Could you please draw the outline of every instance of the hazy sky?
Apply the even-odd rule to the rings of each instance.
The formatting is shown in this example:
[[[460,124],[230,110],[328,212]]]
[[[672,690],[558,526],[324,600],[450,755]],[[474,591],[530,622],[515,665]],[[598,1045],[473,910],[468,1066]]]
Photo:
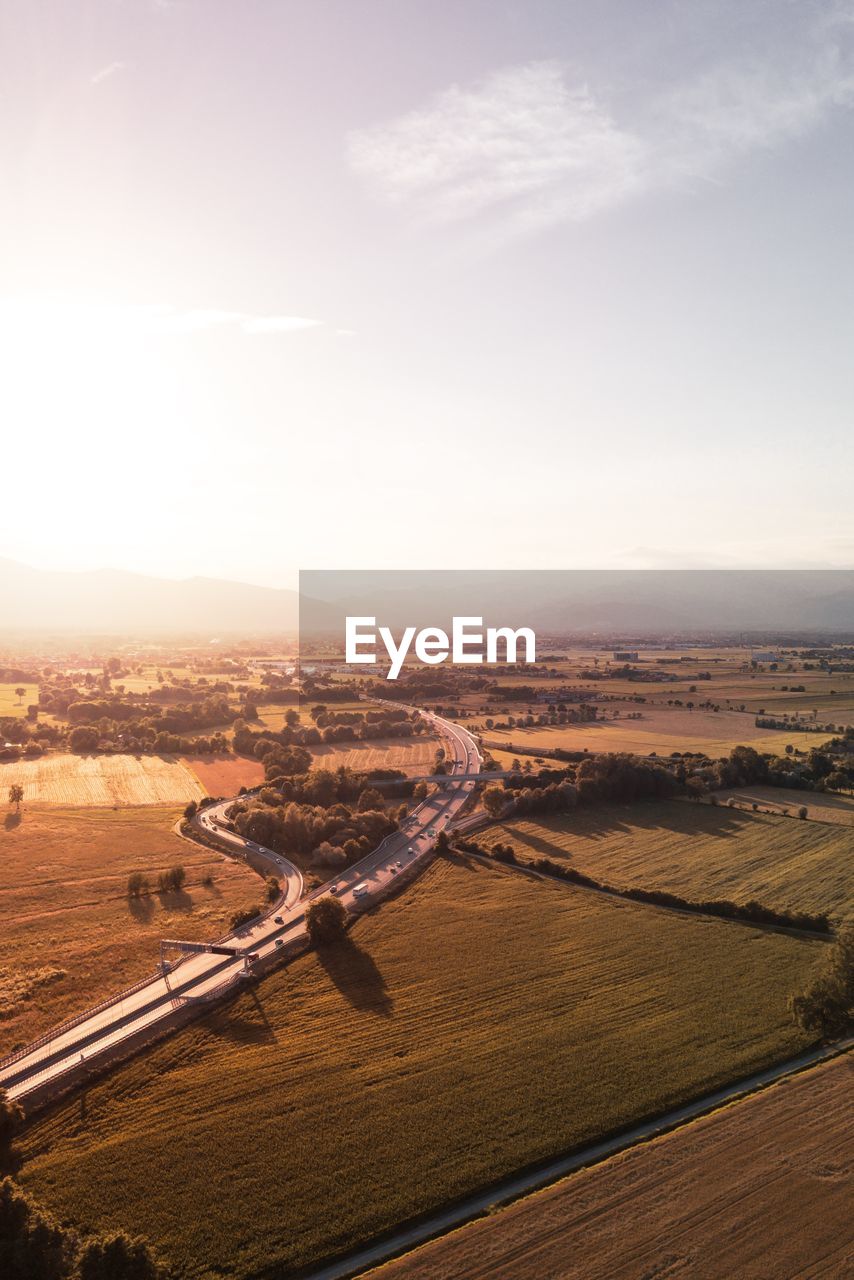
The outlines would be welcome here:
[[[296,568],[853,565],[854,1],[520,0],[0,0],[0,417],[5,445],[0,554],[51,567],[123,567],[173,576],[201,573],[285,585]]]

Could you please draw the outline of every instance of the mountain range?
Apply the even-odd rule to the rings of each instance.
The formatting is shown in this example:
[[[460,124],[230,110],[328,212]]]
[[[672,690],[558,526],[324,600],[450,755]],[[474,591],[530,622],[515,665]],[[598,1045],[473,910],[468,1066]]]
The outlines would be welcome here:
[[[303,629],[343,634],[345,614],[366,614],[391,627],[446,625],[454,614],[482,616],[486,625],[532,626],[541,634],[566,632],[643,634],[754,631],[854,633],[854,570],[468,571],[381,571],[301,573]],[[296,630],[300,622],[300,595],[295,591],[204,577],[175,581],[113,569],[73,572],[36,569],[14,561],[0,558],[0,631],[39,631],[134,635],[192,634],[209,636],[274,634]]]

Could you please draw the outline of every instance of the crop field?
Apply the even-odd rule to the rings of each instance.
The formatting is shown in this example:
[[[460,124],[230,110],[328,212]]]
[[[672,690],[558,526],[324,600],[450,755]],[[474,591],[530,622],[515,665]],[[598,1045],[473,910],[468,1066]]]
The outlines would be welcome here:
[[[441,744],[435,736],[426,734],[411,738],[376,739],[361,742],[312,747],[313,767],[333,770],[343,766],[358,771],[378,769],[396,769],[411,775],[431,774],[435,765],[436,751]]]
[[[24,786],[24,805],[39,804],[88,807],[181,804],[200,799],[206,792],[194,773],[173,757],[150,755],[81,755],[61,753],[46,755],[37,759],[0,764],[0,795],[5,795],[12,783]]]
[[[437,860],[407,892],[361,920],[342,948],[307,954],[230,1003],[87,1088],[84,1108],[76,1097],[33,1119],[22,1139],[21,1181],[63,1218],[87,1227],[121,1227],[155,1242],[183,1279],[230,1275],[274,1276],[338,1252],[534,1161],[545,1159],[802,1050],[806,1042],[786,1011],[787,995],[801,986],[823,953],[823,944],[628,903],[469,860]]]
[[[244,756],[228,757],[217,756],[197,757],[182,757],[181,762],[197,779],[205,794],[216,797],[228,797],[236,795],[241,786],[254,787],[263,782],[265,777],[264,767],[261,762]]]
[[[738,788],[725,789],[715,792],[718,800],[725,803],[731,798],[740,806],[750,807],[753,803],[776,812],[786,810],[793,815],[802,805],[807,807],[810,819],[826,823],[854,826],[854,797],[845,795],[756,785]]]
[[[172,830],[180,812],[177,808],[150,806],[123,810],[39,808],[24,811],[18,823],[10,813],[0,834],[0,1055],[46,1031],[52,1025],[154,970],[160,938],[172,935],[193,939],[215,938],[225,932],[233,910],[260,899],[261,881],[241,863],[234,863],[205,848],[177,837]],[[159,872],[178,864],[185,866],[187,881],[183,891],[129,901],[126,889],[129,873],[140,870],[155,884]],[[210,874],[212,883],[201,883]]]
[[[754,899],[771,908],[829,912],[839,918],[854,913],[854,871],[850,832],[841,825],[676,800],[580,809],[569,815],[544,815],[537,819],[513,819],[490,827],[477,839],[485,845],[510,842],[522,860],[546,857],[567,864],[607,884],[622,888],[662,889],[695,900],[719,898],[742,902]]]
[[[561,1181],[370,1273],[371,1280],[541,1280],[545,1276],[589,1280],[633,1280],[656,1276],[701,1276],[708,1280],[812,1277],[837,1280],[854,1275],[854,1180],[849,1156],[854,1144],[854,1061],[851,1054],[803,1073]]]
[[[0,683],[0,717],[25,717],[29,705],[38,703],[38,688],[35,684]],[[18,697],[16,691],[19,687],[25,690],[22,698]]]
[[[640,711],[642,719],[627,720],[627,708],[621,706],[620,718],[575,725],[523,727],[515,726],[508,730],[482,729],[483,737],[511,754],[514,747],[526,750],[559,748],[595,752],[626,752],[642,755],[668,756],[673,752],[702,752],[713,758],[725,757],[737,745],[751,746],[760,751],[782,754],[788,744],[804,750],[820,746],[831,735],[805,731],[756,728],[752,714],[732,710],[708,711],[646,705],[628,709]],[[483,717],[476,717],[466,723],[483,725]],[[607,704],[603,709],[610,716],[615,708]]]

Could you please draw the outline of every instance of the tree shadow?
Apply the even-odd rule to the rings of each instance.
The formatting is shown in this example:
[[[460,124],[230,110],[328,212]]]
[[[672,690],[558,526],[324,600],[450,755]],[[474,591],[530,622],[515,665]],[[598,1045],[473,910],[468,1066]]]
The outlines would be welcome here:
[[[5,830],[12,830],[21,824],[22,816],[19,812],[13,813],[6,813],[4,824]]]
[[[544,829],[594,840],[606,838],[616,833],[628,834],[638,830],[663,830],[690,836],[730,839],[756,818],[754,814],[721,805],[698,804],[676,799],[668,800],[641,799],[622,803],[611,801],[588,805],[566,814],[532,814],[531,820]],[[511,843],[521,838],[519,831],[504,826],[504,835]],[[528,816],[521,814],[522,821]]]
[[[180,890],[158,891],[157,896],[160,901],[161,908],[165,911],[179,912],[183,914],[191,914],[194,905],[192,897],[185,889]]]
[[[154,903],[150,895],[135,897],[130,896],[128,899],[128,907],[130,915],[139,923],[148,923],[152,919],[155,909]]]
[[[351,936],[347,935],[335,943],[317,947],[317,955],[337,989],[354,1008],[375,1013],[386,1017],[390,1016],[393,1008],[393,1000],[388,993],[385,980],[372,957],[354,942]]]
[[[250,988],[246,993],[256,1006],[250,1016],[238,1018],[233,1016],[228,1012],[223,1013],[217,1024],[223,1036],[235,1044],[240,1045],[268,1044],[277,1042],[277,1037],[256,992]]]
[[[440,855],[454,866],[473,874],[478,874],[484,872],[483,864],[463,851],[458,851],[451,849]]]

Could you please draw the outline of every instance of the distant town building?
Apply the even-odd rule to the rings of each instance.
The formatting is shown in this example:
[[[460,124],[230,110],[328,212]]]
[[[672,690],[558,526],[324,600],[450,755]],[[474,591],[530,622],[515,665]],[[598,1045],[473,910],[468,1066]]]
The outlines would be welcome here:
[[[624,651],[614,651],[612,655],[615,661],[626,662],[637,661],[639,657],[638,651],[632,651],[626,650]]]

